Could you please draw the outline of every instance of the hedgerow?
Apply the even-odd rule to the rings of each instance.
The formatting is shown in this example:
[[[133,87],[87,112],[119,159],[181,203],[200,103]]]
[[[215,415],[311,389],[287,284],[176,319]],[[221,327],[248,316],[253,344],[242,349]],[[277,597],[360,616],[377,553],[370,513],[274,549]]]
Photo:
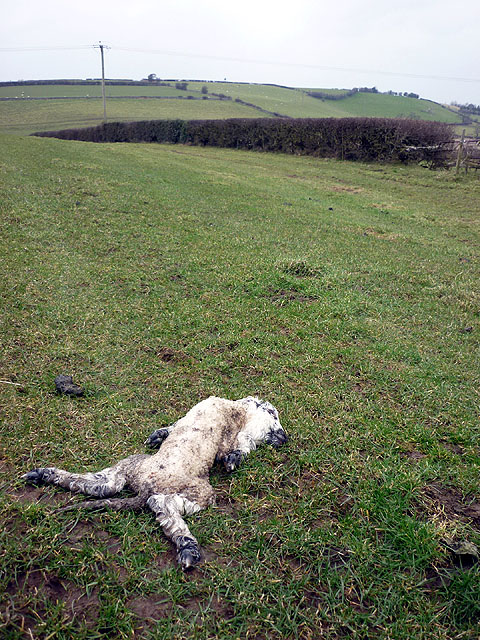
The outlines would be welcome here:
[[[345,118],[301,119],[261,118],[254,119],[198,120],[159,120],[136,122],[115,122],[107,123],[94,127],[37,133],[33,135],[94,142],[151,142],[208,146],[275,152],[362,161],[403,162],[427,160],[431,161],[441,154],[442,144],[452,142],[454,132],[444,123],[402,119],[372,118]]]

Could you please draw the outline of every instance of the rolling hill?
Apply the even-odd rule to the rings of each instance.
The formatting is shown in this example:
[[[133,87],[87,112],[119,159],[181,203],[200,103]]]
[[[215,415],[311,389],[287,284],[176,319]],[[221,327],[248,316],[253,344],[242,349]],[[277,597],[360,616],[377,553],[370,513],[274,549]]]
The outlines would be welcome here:
[[[411,118],[461,124],[461,115],[433,101],[378,93],[358,93],[334,100],[313,98],[308,92],[315,91],[338,96],[339,90],[327,89],[303,89],[283,87],[275,85],[218,82],[188,81],[185,89],[178,88],[175,81],[170,81],[168,86],[134,84],[106,85],[107,115],[110,120],[129,120],[175,118],[189,119],[267,117],[278,116],[302,118],[345,117],[359,116],[374,117]],[[93,125],[102,121],[103,113],[100,84],[34,84],[0,86],[0,131],[27,135],[33,131]]]

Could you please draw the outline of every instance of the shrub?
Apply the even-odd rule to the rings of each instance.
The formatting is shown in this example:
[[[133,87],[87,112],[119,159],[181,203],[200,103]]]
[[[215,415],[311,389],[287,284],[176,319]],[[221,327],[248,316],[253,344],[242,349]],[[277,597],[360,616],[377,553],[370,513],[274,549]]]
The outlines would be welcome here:
[[[442,143],[450,142],[453,138],[452,130],[444,123],[399,119],[365,118],[284,119],[278,118],[262,118],[257,119],[199,120],[186,121],[176,120],[162,120],[126,123],[114,122],[91,128],[38,133],[34,135],[98,142],[152,142],[185,143],[195,145],[257,150],[352,160],[389,162],[394,161],[409,162],[426,160],[432,163],[443,154]]]

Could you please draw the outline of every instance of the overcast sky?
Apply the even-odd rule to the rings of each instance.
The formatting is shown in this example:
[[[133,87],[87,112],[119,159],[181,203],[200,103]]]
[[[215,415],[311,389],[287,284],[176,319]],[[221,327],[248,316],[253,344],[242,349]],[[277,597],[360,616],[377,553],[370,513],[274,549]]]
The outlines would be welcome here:
[[[295,0],[243,0],[239,2],[224,0],[117,0],[9,0],[4,2],[0,25],[0,80],[100,77],[100,53],[91,46],[100,40],[112,48],[106,52],[106,77],[140,79],[151,73],[164,78],[242,81],[317,88],[375,86],[380,90],[409,91],[440,102],[480,102],[480,0]]]

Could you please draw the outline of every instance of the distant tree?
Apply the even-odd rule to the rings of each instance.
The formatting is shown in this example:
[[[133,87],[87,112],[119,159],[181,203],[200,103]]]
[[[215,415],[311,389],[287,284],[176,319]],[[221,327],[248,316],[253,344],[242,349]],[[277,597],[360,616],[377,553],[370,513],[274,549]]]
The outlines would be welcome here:
[[[208,93],[208,89],[206,85],[203,85],[201,89],[201,93],[205,95],[206,94]]]
[[[460,112],[475,114],[480,114],[480,106],[472,103],[466,104],[461,104],[455,103],[455,106],[459,107]]]
[[[153,82],[156,81],[157,77],[155,73],[152,73],[148,75],[147,79],[149,82]]]
[[[186,82],[176,82],[175,84],[175,88],[178,90],[186,91],[187,89],[188,83]]]

